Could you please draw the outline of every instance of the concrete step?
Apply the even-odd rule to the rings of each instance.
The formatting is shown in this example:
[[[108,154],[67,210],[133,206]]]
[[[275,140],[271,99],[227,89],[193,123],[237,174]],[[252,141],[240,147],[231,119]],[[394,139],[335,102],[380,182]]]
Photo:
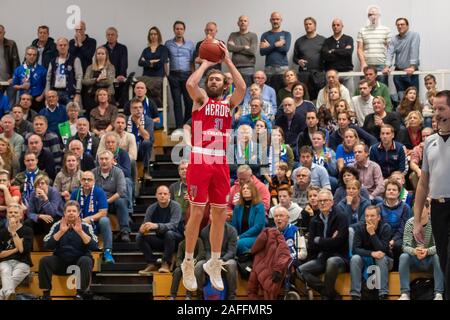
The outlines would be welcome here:
[[[113,264],[107,264],[103,263],[101,267],[102,272],[137,272],[137,271],[145,269],[147,267],[147,263],[145,262],[140,262],[124,263],[120,262],[120,263],[117,262]]]
[[[90,291],[97,294],[148,294],[150,300],[152,291],[152,283],[148,284],[131,284],[133,285],[127,284],[91,284]]]

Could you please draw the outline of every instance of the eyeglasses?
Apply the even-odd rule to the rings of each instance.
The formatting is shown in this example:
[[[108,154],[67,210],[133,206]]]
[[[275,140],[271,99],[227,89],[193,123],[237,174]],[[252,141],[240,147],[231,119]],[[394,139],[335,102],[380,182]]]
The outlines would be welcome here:
[[[326,203],[332,200],[330,199],[326,199],[322,200],[318,200],[319,205],[320,203],[324,204],[322,203]]]
[[[89,182],[95,180],[91,178],[82,178],[81,180],[84,182]]]
[[[305,174],[297,174],[296,177],[306,177],[309,175]]]

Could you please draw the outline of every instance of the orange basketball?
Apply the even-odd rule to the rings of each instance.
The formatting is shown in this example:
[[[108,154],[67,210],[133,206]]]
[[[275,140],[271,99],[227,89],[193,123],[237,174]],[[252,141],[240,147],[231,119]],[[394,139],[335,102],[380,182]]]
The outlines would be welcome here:
[[[213,62],[221,62],[221,61],[224,57],[224,53],[221,48],[219,44],[219,41],[215,39],[209,39],[209,38],[204,40],[201,44],[199,48],[199,58],[207,60]]]

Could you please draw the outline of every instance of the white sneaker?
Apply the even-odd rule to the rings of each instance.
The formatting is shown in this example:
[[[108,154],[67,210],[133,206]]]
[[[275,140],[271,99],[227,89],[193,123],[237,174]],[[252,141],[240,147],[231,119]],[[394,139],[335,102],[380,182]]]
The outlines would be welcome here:
[[[197,283],[194,272],[195,266],[195,261],[193,260],[187,261],[185,258],[181,265],[181,269],[183,274],[183,284],[187,291],[196,291],[197,289]]]
[[[440,293],[436,293],[434,299],[432,300],[443,300],[443,295]]]
[[[398,300],[410,300],[409,294],[405,293],[402,293]]]
[[[204,264],[203,263],[203,268],[205,272],[209,275],[212,286],[216,289],[220,291],[224,291],[224,286],[221,274],[222,269],[226,271],[223,267],[223,263],[224,264],[222,260],[211,259]]]

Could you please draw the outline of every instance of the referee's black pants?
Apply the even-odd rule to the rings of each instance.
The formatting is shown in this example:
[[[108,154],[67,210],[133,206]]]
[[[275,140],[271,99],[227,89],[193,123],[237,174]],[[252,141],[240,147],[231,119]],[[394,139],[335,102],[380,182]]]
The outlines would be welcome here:
[[[450,242],[450,202],[446,202],[442,203],[436,200],[432,200],[431,205],[431,215],[432,229],[435,242],[436,248],[440,263],[441,269],[444,274],[445,290],[445,296],[446,300],[450,300],[450,248],[449,244]]]

